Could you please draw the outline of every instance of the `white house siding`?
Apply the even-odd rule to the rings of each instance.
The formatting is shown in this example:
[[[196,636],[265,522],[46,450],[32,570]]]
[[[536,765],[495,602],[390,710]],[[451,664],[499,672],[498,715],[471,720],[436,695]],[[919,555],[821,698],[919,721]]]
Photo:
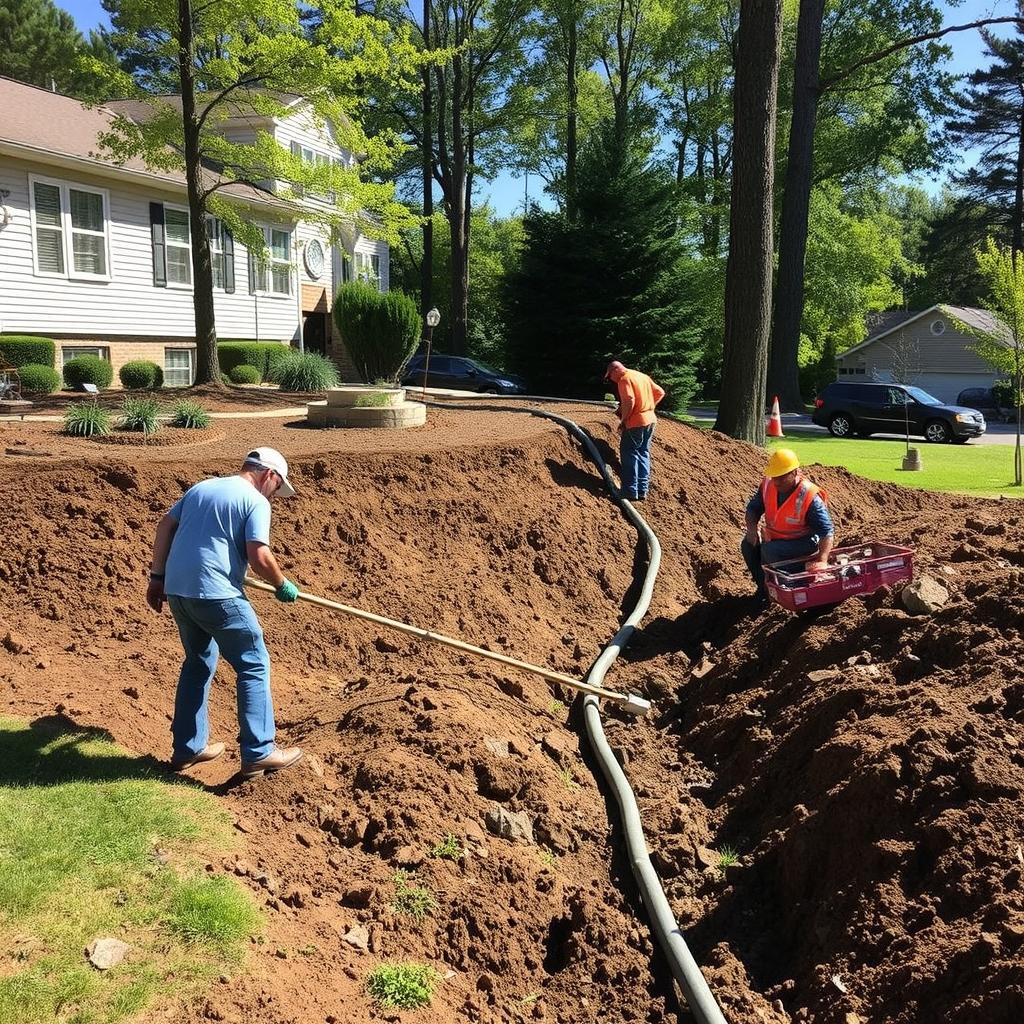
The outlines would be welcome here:
[[[380,277],[380,291],[389,291],[389,248],[388,243],[360,235],[354,245],[353,254],[364,253],[370,255],[375,254],[379,256]]]
[[[0,231],[0,330],[6,333],[30,333],[87,338],[158,338],[194,339],[193,289],[154,286],[149,204],[156,201],[185,206],[183,195],[172,191],[160,192],[102,176],[93,176],[46,166],[5,159],[0,160],[0,188],[10,193],[5,203],[12,212],[11,222]],[[110,202],[110,282],[61,279],[34,275],[29,190],[29,173],[107,190]],[[223,337],[256,338],[264,340],[290,340],[296,335],[298,319],[295,295],[283,298],[249,295],[246,250],[236,242],[234,264],[236,292],[215,291],[215,306],[218,334]]]

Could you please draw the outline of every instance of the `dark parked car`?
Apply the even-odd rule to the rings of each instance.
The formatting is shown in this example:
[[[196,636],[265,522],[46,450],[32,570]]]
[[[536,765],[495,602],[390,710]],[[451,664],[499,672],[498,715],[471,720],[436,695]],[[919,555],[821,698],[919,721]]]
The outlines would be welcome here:
[[[957,398],[957,405],[980,411],[988,420],[1009,420],[1013,415],[1013,410],[1002,406],[995,396],[993,388],[970,388],[960,392]]]
[[[985,433],[986,425],[983,415],[974,409],[944,404],[923,390],[912,385],[834,382],[827,385],[816,399],[812,419],[815,424],[827,427],[833,436],[841,438],[856,435],[866,437],[876,433],[904,434],[909,420],[909,434],[925,437],[928,442],[939,443],[952,442],[961,443]]]
[[[447,388],[493,394],[522,394],[526,392],[525,381],[520,377],[497,370],[478,360],[468,358],[431,353],[427,378],[427,387]],[[409,362],[402,377],[401,385],[412,388],[423,386],[426,355],[416,355]]]

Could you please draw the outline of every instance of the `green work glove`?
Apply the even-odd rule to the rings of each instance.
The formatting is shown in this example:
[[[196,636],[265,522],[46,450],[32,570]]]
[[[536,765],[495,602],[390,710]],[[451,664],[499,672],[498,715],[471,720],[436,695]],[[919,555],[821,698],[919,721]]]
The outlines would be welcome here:
[[[278,601],[285,603],[292,603],[297,600],[299,593],[297,586],[289,580],[285,579],[275,592],[275,596]]]

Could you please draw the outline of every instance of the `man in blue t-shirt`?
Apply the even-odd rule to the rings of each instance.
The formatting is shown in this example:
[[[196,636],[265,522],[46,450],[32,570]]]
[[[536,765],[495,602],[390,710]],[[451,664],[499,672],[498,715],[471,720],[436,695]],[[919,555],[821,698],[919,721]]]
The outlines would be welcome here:
[[[172,768],[179,770],[220,757],[226,747],[220,742],[209,744],[208,698],[220,651],[236,672],[239,734],[243,777],[251,778],[291,766],[303,756],[300,747],[277,748],[270,682],[270,664],[260,625],[243,591],[246,567],[275,587],[278,601],[295,602],[299,589],[283,575],[269,546],[271,511],[269,498],[294,496],[285,459],[275,449],[264,447],[250,451],[238,475],[206,480],[190,488],[162,519],[157,529],[146,601],[159,614],[166,598],[178,628],[185,655],[178,683],[172,727]]]

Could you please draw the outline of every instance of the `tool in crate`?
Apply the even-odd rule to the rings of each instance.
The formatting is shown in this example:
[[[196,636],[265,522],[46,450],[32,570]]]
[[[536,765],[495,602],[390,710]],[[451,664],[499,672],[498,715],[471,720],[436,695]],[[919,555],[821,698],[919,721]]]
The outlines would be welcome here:
[[[855,594],[867,595],[884,586],[892,586],[912,579],[914,550],[908,547],[875,542],[833,549],[827,568],[808,572],[803,570],[803,562],[772,563],[764,566],[766,588],[771,598],[782,607],[795,611],[836,604]]]

